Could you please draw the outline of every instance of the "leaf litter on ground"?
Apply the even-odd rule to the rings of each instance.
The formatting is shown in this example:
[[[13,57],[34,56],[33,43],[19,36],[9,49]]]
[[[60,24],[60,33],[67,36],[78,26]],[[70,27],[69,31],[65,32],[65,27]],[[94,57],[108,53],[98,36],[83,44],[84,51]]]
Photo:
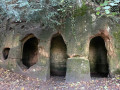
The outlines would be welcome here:
[[[92,80],[88,81],[83,81],[71,83],[66,83],[64,77],[52,77],[48,80],[46,82],[41,80],[37,78],[27,77],[28,76],[18,74],[2,68],[0,68],[0,90],[7,90],[5,89],[14,90],[74,90],[72,89],[77,90],[120,90],[120,75],[117,75],[113,78],[92,78]]]

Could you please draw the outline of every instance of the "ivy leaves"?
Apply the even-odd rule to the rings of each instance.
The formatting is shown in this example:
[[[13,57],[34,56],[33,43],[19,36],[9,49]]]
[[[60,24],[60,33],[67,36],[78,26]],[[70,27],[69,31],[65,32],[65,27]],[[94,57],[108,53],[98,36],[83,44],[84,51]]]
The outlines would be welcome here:
[[[118,14],[120,13],[118,13],[119,9],[118,7],[117,7],[120,2],[119,0],[110,1],[112,0],[108,1],[110,0],[105,0],[105,2],[100,4],[100,5],[96,7],[96,15],[100,15],[101,16],[105,15],[110,16],[114,16]],[[118,10],[116,9],[113,8],[118,8]],[[112,10],[113,9],[115,10]]]

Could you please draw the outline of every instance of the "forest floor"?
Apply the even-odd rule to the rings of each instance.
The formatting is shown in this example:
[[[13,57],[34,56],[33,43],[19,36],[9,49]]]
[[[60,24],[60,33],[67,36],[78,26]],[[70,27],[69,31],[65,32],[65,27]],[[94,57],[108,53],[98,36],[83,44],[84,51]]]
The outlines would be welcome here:
[[[115,76],[115,78],[95,78],[97,79],[93,78],[91,81],[87,82],[83,81],[74,83],[65,83],[65,81],[63,77],[51,77],[51,79],[45,82],[36,78],[32,78],[25,76],[14,73],[8,70],[2,69],[4,68],[0,68],[0,90],[120,90],[120,76]]]

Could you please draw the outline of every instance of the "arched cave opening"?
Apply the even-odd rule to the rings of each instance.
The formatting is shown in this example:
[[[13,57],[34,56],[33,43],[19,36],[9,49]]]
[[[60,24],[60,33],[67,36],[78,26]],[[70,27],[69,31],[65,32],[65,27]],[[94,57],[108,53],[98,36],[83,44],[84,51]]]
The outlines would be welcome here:
[[[5,61],[7,59],[9,54],[10,48],[4,48],[3,53],[3,57]]]
[[[53,76],[65,76],[66,74],[66,68],[67,54],[67,48],[65,43],[61,35],[56,35],[58,36],[53,37],[51,41],[50,54],[50,75]]]
[[[22,63],[28,68],[29,68],[35,64],[36,64],[38,60],[38,55],[37,57],[38,53],[38,39],[35,37],[34,37],[29,39],[24,43],[23,48],[22,61]]]
[[[107,55],[107,50],[105,46],[105,42],[104,42],[103,38],[102,38],[99,36],[98,36],[94,38],[90,41],[89,55],[90,65],[91,77],[107,77],[109,73],[109,67]]]

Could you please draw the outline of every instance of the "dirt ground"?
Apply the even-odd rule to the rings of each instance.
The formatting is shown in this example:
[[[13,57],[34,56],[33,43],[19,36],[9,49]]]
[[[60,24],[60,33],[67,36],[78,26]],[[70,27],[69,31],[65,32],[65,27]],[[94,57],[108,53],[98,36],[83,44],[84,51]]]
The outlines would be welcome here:
[[[74,83],[65,83],[65,81],[64,77],[51,77],[50,80],[49,80],[45,82],[36,78],[32,78],[25,76],[14,73],[8,70],[6,70],[2,68],[0,68],[0,90],[120,90],[120,76],[115,76],[115,78],[92,78],[92,80],[88,82],[83,81]]]

